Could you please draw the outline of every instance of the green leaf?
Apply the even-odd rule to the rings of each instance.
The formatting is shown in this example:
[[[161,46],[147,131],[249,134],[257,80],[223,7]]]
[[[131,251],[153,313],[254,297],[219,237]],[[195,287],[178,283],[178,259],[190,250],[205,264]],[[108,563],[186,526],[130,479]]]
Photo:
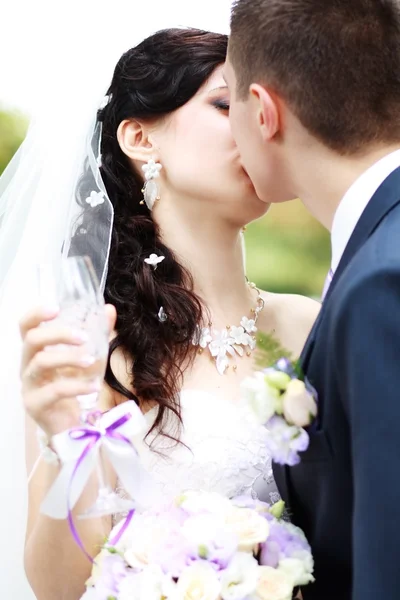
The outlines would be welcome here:
[[[205,559],[207,559],[208,555],[208,550],[206,546],[204,545],[200,545],[198,551],[200,558]]]
[[[272,505],[269,511],[276,519],[281,519],[285,509],[285,505],[284,501],[280,500],[279,501]]]
[[[262,332],[257,332],[257,345],[255,357],[257,366],[261,368],[265,368],[270,367],[280,359],[280,358],[285,357],[291,360],[291,353],[280,344],[272,334],[266,334]]]
[[[25,136],[28,124],[27,120],[25,116],[15,111],[9,111],[0,107],[0,174],[1,174],[22,142]]]
[[[300,360],[299,359],[293,363],[293,367],[298,377],[301,381],[304,381],[304,374],[300,364]]]

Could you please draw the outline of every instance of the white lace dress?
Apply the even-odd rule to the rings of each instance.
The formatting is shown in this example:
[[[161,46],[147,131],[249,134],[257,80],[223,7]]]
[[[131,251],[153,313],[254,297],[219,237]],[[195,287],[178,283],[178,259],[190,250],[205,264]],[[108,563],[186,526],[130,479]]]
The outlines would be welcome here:
[[[265,437],[265,429],[255,424],[237,403],[219,398],[203,391],[186,390],[181,393],[181,408],[183,425],[179,435],[176,426],[176,417],[172,418],[167,430],[169,434],[180,439],[182,443],[177,444],[166,437],[153,432],[139,446],[138,450],[143,465],[152,475],[159,492],[165,501],[171,500],[184,490],[201,490],[217,492],[229,498],[245,494],[270,503],[276,502],[279,498],[272,472],[271,461],[266,450]],[[145,414],[150,429],[157,414],[157,406]]]

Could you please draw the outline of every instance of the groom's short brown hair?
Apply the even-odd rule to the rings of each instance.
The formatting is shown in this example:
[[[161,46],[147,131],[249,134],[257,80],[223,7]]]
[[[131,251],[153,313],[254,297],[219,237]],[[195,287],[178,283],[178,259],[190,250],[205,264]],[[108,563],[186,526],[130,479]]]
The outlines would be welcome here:
[[[250,84],[257,82],[269,87],[284,99],[308,131],[328,146],[341,153],[351,153],[360,150],[368,143],[400,141],[400,0],[236,0],[232,10],[229,56],[236,74],[237,84],[236,92],[240,100],[247,98]]]

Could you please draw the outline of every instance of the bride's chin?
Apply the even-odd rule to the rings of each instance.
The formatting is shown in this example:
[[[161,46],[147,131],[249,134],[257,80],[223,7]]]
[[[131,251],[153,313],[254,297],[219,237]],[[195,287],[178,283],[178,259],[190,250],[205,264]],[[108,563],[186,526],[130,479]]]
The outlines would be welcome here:
[[[248,175],[244,171],[245,175],[242,179],[243,182],[247,191],[248,200],[250,200],[250,195],[254,203],[258,204],[261,211],[267,212],[271,204],[263,200],[258,196],[254,185],[252,181]]]
[[[268,212],[270,205],[262,201],[253,193],[252,197],[243,198],[242,202],[245,206],[245,214],[243,214],[243,220],[245,225],[249,225],[253,222],[261,218]]]

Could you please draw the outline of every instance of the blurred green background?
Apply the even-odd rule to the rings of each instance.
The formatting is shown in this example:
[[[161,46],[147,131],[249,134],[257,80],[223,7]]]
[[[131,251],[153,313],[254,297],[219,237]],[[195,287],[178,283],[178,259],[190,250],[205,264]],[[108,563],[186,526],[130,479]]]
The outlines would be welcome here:
[[[319,298],[330,261],[330,245],[328,233],[306,211],[299,200],[272,206],[266,216],[248,227],[245,234],[246,244],[247,270],[249,278],[263,289],[274,292],[282,292],[297,293]],[[0,107],[0,175],[24,138],[29,120],[23,115]]]
[[[299,200],[293,201],[277,205],[273,205],[265,216],[248,227],[245,233],[247,261],[247,272],[250,279],[263,289],[273,292],[297,293],[313,297],[320,298],[324,281],[330,265],[330,240],[328,232],[307,212]]]
[[[17,111],[10,111],[0,106],[0,174],[1,174],[16,151],[24,138],[28,125],[28,121],[26,117]]]

